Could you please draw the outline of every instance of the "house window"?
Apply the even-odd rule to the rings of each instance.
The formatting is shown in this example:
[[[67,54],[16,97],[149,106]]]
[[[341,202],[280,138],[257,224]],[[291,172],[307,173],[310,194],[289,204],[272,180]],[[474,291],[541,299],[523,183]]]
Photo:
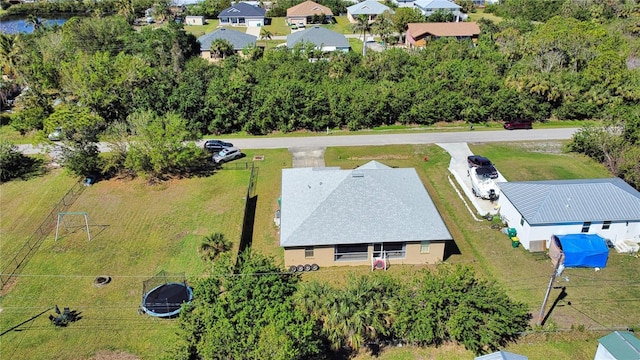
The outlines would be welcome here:
[[[314,248],[312,247],[305,247],[305,258],[313,258],[314,256]]]
[[[420,248],[420,252],[421,254],[425,254],[430,253],[430,241],[422,241],[421,244]]]
[[[523,226],[524,226],[524,219],[525,218],[521,217],[520,225]]]
[[[583,224],[581,232],[584,233],[588,233],[590,229],[591,223],[592,222],[584,222],[584,224]]]
[[[602,230],[608,230],[610,229],[611,221],[604,221],[604,222],[602,226]]]
[[[406,243],[402,242],[397,243],[377,243],[372,246],[374,247],[373,254],[373,258],[381,257],[383,252],[389,258],[394,259],[392,258],[400,259],[405,258],[406,248]]]
[[[359,261],[368,259],[368,244],[348,244],[346,245],[336,245],[334,249],[334,261]]]

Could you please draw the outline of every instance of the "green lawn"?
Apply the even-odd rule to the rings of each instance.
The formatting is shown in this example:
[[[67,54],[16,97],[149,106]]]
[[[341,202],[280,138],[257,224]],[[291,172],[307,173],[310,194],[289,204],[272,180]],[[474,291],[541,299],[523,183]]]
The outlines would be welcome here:
[[[213,31],[217,29],[219,24],[219,19],[206,19],[205,25],[184,25],[184,30],[192,34],[196,37],[199,37],[205,34]],[[239,31],[245,31],[242,27]]]
[[[47,318],[50,311],[20,327],[21,331],[7,333],[1,337],[0,359],[87,359],[99,350],[120,350],[138,355],[145,359],[156,359],[174,343],[177,322],[138,315],[137,310],[141,300],[142,282],[159,271],[184,272],[190,280],[205,274],[205,265],[197,253],[197,247],[203,236],[216,232],[222,232],[237,245],[241,229],[241,221],[249,172],[229,170],[207,177],[177,180],[150,187],[143,180],[124,181],[120,180],[102,181],[86,189],[68,211],[88,211],[92,225],[92,241],[87,241],[86,233],[79,231],[65,235],[55,243],[52,233],[22,271],[22,275],[9,292],[0,297],[0,332],[8,329],[57,304],[60,308],[68,307],[81,313],[82,319],[64,329],[55,329]],[[50,211],[50,206],[64,194],[73,181],[60,171],[56,171],[43,178],[22,182],[11,182],[0,186],[2,197],[0,208],[2,223],[2,260],[14,255],[4,249],[12,249],[34,230],[34,226]],[[102,274],[112,276],[112,282],[100,289],[92,285],[94,278]]]
[[[176,321],[160,320],[137,314],[142,288],[142,281],[161,270],[173,272],[184,271],[191,280],[207,271],[196,250],[203,236],[218,230],[237,243],[249,171],[224,170],[208,177],[175,180],[151,187],[141,180],[113,180],[100,182],[86,189],[69,211],[88,211],[93,224],[105,226],[92,228],[94,238],[90,243],[81,231],[66,235],[56,243],[50,235],[14,285],[0,297],[0,331],[4,331],[55,305],[80,311],[83,319],[63,329],[54,329],[46,317],[51,311],[1,336],[0,359],[86,359],[101,351],[123,351],[148,359],[157,359],[175,339]],[[353,168],[374,159],[391,166],[415,167],[448,226],[460,251],[447,258],[446,262],[472,266],[483,277],[500,284],[513,298],[529,305],[537,316],[552,269],[548,256],[512,248],[509,240],[487,222],[475,222],[450,184],[448,171],[449,155],[436,145],[395,145],[391,146],[328,148],[325,154],[326,165]],[[638,259],[612,252],[607,267],[599,272],[586,269],[569,269],[565,273],[571,281],[558,283],[567,287],[568,297],[556,307],[548,323],[551,329],[639,327],[640,310],[631,300],[640,298],[639,282],[628,277],[638,272]],[[602,166],[585,157],[561,153],[562,142],[470,144],[472,151],[490,157],[508,180],[585,178],[610,176]],[[75,181],[60,171],[54,171],[41,178],[0,184],[1,264],[7,259],[49,209]],[[291,154],[286,150],[247,150],[247,162],[260,154],[264,160],[258,160],[257,204],[252,248],[282,261],[282,252],[278,243],[278,229],[273,222],[281,186],[281,169],[291,167]],[[568,331],[529,334],[505,350],[526,354],[531,360],[552,358],[592,359],[598,337],[607,333],[592,331]],[[450,359],[471,358],[472,354],[452,343],[441,347],[420,349],[410,347],[386,349],[380,359]],[[320,279],[339,285],[349,273],[368,273],[369,267],[336,267],[302,275],[304,279]],[[96,275],[112,275],[112,283],[100,289],[91,285]],[[388,271],[399,276],[411,276],[416,266],[394,266]],[[551,295],[551,304],[559,292],[555,289]],[[370,355],[362,354],[357,359],[369,359]]]
[[[469,13],[469,20],[472,21],[477,21],[480,19],[484,18],[490,20],[491,20],[495,23],[498,23],[504,20],[504,19],[491,13],[484,13],[484,9],[476,9],[478,10],[474,13]]]

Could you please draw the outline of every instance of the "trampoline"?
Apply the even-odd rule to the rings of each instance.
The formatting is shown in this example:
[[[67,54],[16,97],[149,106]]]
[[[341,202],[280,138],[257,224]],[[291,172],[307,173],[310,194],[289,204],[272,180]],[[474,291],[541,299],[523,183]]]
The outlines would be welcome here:
[[[181,309],[182,303],[189,303],[193,298],[193,294],[192,290],[186,283],[186,281],[170,281],[165,273],[162,273],[145,282],[145,286],[143,290],[142,305],[142,310],[150,316],[165,318],[170,318],[178,315]],[[152,288],[149,283],[156,283]],[[165,280],[158,284],[159,280]]]

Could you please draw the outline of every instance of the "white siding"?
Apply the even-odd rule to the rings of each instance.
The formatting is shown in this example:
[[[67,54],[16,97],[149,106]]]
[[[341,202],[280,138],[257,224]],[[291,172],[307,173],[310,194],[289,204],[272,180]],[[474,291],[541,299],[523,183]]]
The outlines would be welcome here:
[[[564,224],[537,225],[531,226],[526,221],[521,225],[522,216],[508,200],[505,196],[501,196],[498,201],[500,206],[500,217],[507,223],[509,228],[515,228],[520,242],[525,249],[529,250],[531,241],[544,240],[549,248],[551,236],[555,235],[578,234],[582,232],[584,222]],[[640,232],[640,222],[636,222],[616,221],[612,219],[609,229],[604,230],[603,227],[604,222],[592,222],[589,228],[588,234],[597,234],[605,239],[609,239],[615,244],[626,239],[631,239]]]
[[[594,360],[618,360],[601,344],[599,344],[595,355]]]

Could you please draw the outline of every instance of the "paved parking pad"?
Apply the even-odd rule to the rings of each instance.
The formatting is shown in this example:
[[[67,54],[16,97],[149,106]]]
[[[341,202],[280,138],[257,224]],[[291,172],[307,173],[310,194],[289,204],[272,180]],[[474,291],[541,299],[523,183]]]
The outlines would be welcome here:
[[[316,148],[290,148],[289,150],[292,154],[294,168],[309,167],[325,167],[324,157],[325,147]]]
[[[466,143],[438,143],[436,144],[448,152],[451,156],[451,160],[448,168],[467,197],[472,203],[478,214],[483,215],[488,213],[493,215],[498,212],[497,202],[492,202],[488,200],[484,200],[477,197],[473,194],[471,182],[468,172],[467,156],[474,155]],[[498,172],[498,177],[494,182],[506,182],[507,180]]]

